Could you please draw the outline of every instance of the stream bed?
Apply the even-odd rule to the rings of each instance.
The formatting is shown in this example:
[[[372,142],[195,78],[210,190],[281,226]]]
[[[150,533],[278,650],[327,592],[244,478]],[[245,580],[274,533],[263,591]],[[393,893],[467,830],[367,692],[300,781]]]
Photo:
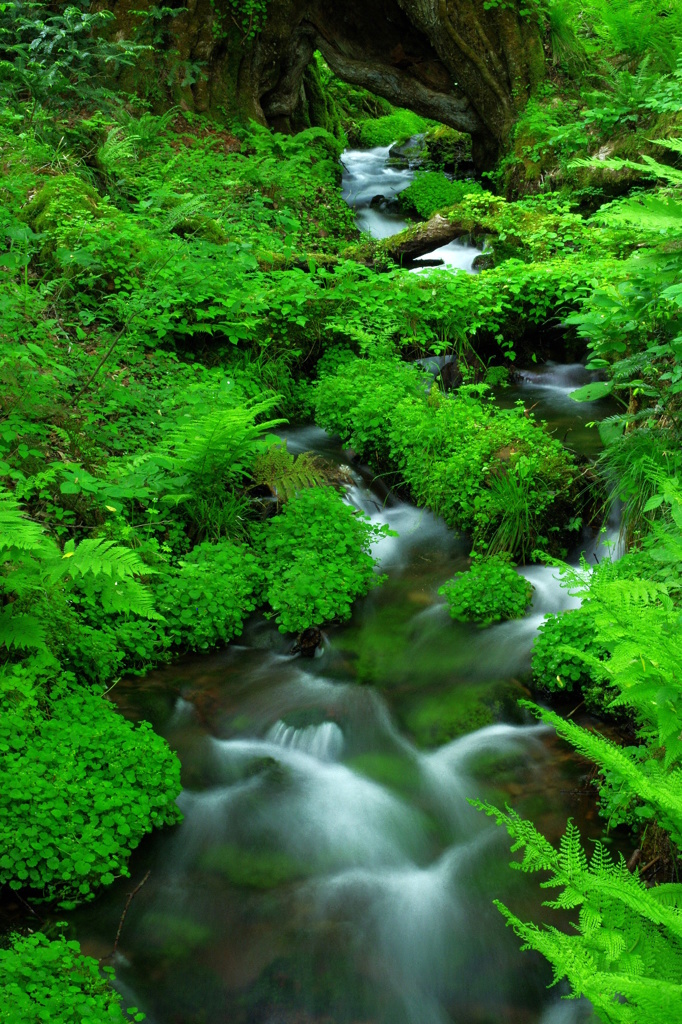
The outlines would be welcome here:
[[[436,517],[394,497],[364,468],[353,464],[348,500],[399,534],[379,541],[375,552],[388,581],[357,603],[351,623],[329,627],[320,656],[308,661],[291,655],[291,641],[261,616],[251,619],[240,641],[210,656],[196,656],[117,686],[112,695],[127,716],[148,719],[178,753],[183,770],[182,825],[145,840],[131,862],[132,879],[115,882],[97,901],[70,914],[85,953],[100,957],[110,953],[129,892],[143,881],[128,909],[113,965],[128,1004],[143,1008],[152,1024],[582,1024],[591,1017],[588,1005],[562,1001],[543,958],[524,952],[491,901],[499,897],[523,917],[541,918],[538,880],[509,870],[508,836],[466,800],[476,798],[513,806],[555,841],[571,815],[587,837],[601,833],[584,765],[552,731],[521,716],[516,702],[526,691],[532,641],[544,615],[575,603],[545,566],[524,568],[536,589],[527,618],[482,629],[451,621],[437,588],[467,563],[468,543]],[[585,410],[568,399],[568,392],[588,378],[582,366],[535,368],[499,397],[503,404],[521,399],[577,450],[593,454],[596,433],[584,430]],[[404,185],[405,172],[386,168],[387,150],[346,157],[344,186],[364,226],[392,234],[369,200]],[[313,450],[344,465],[349,459],[336,440],[314,426],[283,430],[291,452]],[[594,539],[585,535],[575,549],[594,554]]]

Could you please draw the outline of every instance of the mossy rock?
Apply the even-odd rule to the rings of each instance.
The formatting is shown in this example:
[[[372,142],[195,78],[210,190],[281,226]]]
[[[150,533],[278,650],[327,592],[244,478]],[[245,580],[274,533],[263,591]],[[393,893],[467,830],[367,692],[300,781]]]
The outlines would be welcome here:
[[[371,148],[403,144],[416,135],[423,134],[434,124],[409,110],[399,109],[386,117],[370,118],[360,123],[358,133],[360,145],[367,148]]]
[[[405,722],[417,745],[426,748],[438,747],[458,737],[493,724],[499,717],[508,689],[497,683],[487,687],[459,686],[442,693],[423,698],[405,716]]]
[[[217,222],[211,218],[199,215],[181,220],[172,229],[172,233],[182,238],[193,237],[219,245],[223,245],[229,243],[229,236]]]
[[[307,872],[303,865],[281,851],[247,850],[235,844],[224,843],[213,847],[204,854],[199,865],[202,870],[220,874],[236,887],[266,890],[305,877]]]
[[[92,186],[74,174],[70,173],[53,178],[47,182],[26,207],[24,211],[24,219],[37,233],[49,232],[63,225],[63,223],[77,216],[86,219],[99,219],[111,211],[102,210],[102,198]]]
[[[429,131],[424,136],[423,144],[426,154],[425,164],[430,168],[454,170],[462,163],[471,161],[471,136],[446,126],[442,125]]]
[[[383,786],[405,795],[412,794],[419,788],[420,782],[419,768],[416,763],[396,755],[383,753],[366,753],[352,758],[348,763],[348,767]]]

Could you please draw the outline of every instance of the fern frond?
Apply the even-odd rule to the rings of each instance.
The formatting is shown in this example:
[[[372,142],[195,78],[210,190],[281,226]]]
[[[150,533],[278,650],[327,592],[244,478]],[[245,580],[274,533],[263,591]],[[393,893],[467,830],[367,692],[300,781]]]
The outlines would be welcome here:
[[[74,577],[90,574],[94,576],[102,575],[120,580],[126,579],[135,575],[149,575],[155,572],[143,562],[139,555],[131,549],[117,545],[114,541],[100,539],[83,539],[76,548],[72,540],[65,546],[64,553],[51,559],[47,566],[47,578],[53,582],[67,574]]]
[[[44,547],[46,540],[45,534],[39,526],[27,519],[11,491],[0,486],[0,549],[14,548],[25,551],[34,551]]]
[[[316,486],[350,482],[348,474],[338,467],[332,466],[321,457],[311,452],[303,452],[294,457],[288,452],[285,442],[274,444],[258,456],[255,463],[253,473],[254,482],[268,487],[271,492],[278,500],[285,501],[289,500],[302,490]]]
[[[8,649],[14,648],[25,650],[46,648],[46,632],[43,625],[37,617],[26,613],[13,613],[13,605],[8,605],[0,611],[0,647],[4,646]]]
[[[153,596],[149,589],[134,579],[125,579],[118,582],[108,578],[100,590],[100,598],[103,610],[110,613],[134,614],[151,620],[164,621],[164,617],[156,611]]]
[[[526,707],[545,723],[553,725],[559,735],[573,745],[578,751],[601,767],[615,773],[627,782],[628,788],[642,800],[657,811],[660,820],[678,836],[682,839],[682,770],[666,771],[664,762],[648,761],[646,769],[623,749],[610,740],[589,731],[548,710],[540,708],[528,701],[520,701],[521,705]]]
[[[238,480],[248,472],[263,444],[263,435],[285,421],[280,419],[257,423],[257,418],[269,411],[276,400],[272,398],[264,401],[229,408],[219,407],[213,408],[200,415],[188,414],[168,440],[165,449],[169,456],[172,468],[178,473],[188,473],[199,482],[214,487],[230,480]]]

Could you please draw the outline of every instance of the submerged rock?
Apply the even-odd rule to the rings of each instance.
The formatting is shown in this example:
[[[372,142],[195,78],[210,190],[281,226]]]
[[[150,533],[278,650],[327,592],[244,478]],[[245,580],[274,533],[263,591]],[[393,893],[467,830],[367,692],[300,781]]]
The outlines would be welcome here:
[[[292,649],[292,653],[300,653],[301,657],[310,658],[314,658],[318,648],[322,646],[323,642],[323,635],[321,630],[317,627],[309,627],[300,633]]]

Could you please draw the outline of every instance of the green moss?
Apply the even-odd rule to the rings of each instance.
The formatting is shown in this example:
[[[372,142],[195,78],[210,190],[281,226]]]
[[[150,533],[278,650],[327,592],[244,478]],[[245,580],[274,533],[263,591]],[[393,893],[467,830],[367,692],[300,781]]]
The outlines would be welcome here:
[[[405,723],[418,746],[426,748],[438,747],[458,737],[492,724],[499,715],[503,696],[503,688],[496,683],[487,687],[459,686],[436,695],[420,698],[419,703],[405,714]]]
[[[77,217],[88,219],[98,219],[105,215],[102,205],[102,198],[94,188],[73,172],[55,177],[48,181],[26,207],[23,216],[27,223],[38,233],[48,232],[59,227],[67,220]]]
[[[416,763],[395,755],[379,753],[366,753],[352,758],[348,763],[348,767],[382,785],[392,789],[402,794],[412,794],[419,788],[420,782],[419,770]]]
[[[400,109],[387,116],[365,120],[359,126],[359,142],[362,147],[371,148],[390,146],[395,143],[400,144],[405,142],[414,135],[425,133],[429,128],[433,126],[433,122],[429,121],[410,111]]]
[[[279,851],[247,850],[233,844],[219,844],[206,852],[201,859],[200,866],[203,870],[219,873],[232,884],[241,888],[267,890],[306,876],[308,872],[304,866],[286,854]]]
[[[448,170],[454,170],[458,164],[471,159],[471,136],[446,126],[442,125],[427,131],[423,142],[426,153],[426,165],[433,169]]]
[[[467,195],[481,193],[482,189],[479,183],[473,180],[450,180],[443,172],[437,171],[418,172],[413,182],[399,196],[399,204],[406,212],[415,213],[426,220],[437,212],[460,202]]]

